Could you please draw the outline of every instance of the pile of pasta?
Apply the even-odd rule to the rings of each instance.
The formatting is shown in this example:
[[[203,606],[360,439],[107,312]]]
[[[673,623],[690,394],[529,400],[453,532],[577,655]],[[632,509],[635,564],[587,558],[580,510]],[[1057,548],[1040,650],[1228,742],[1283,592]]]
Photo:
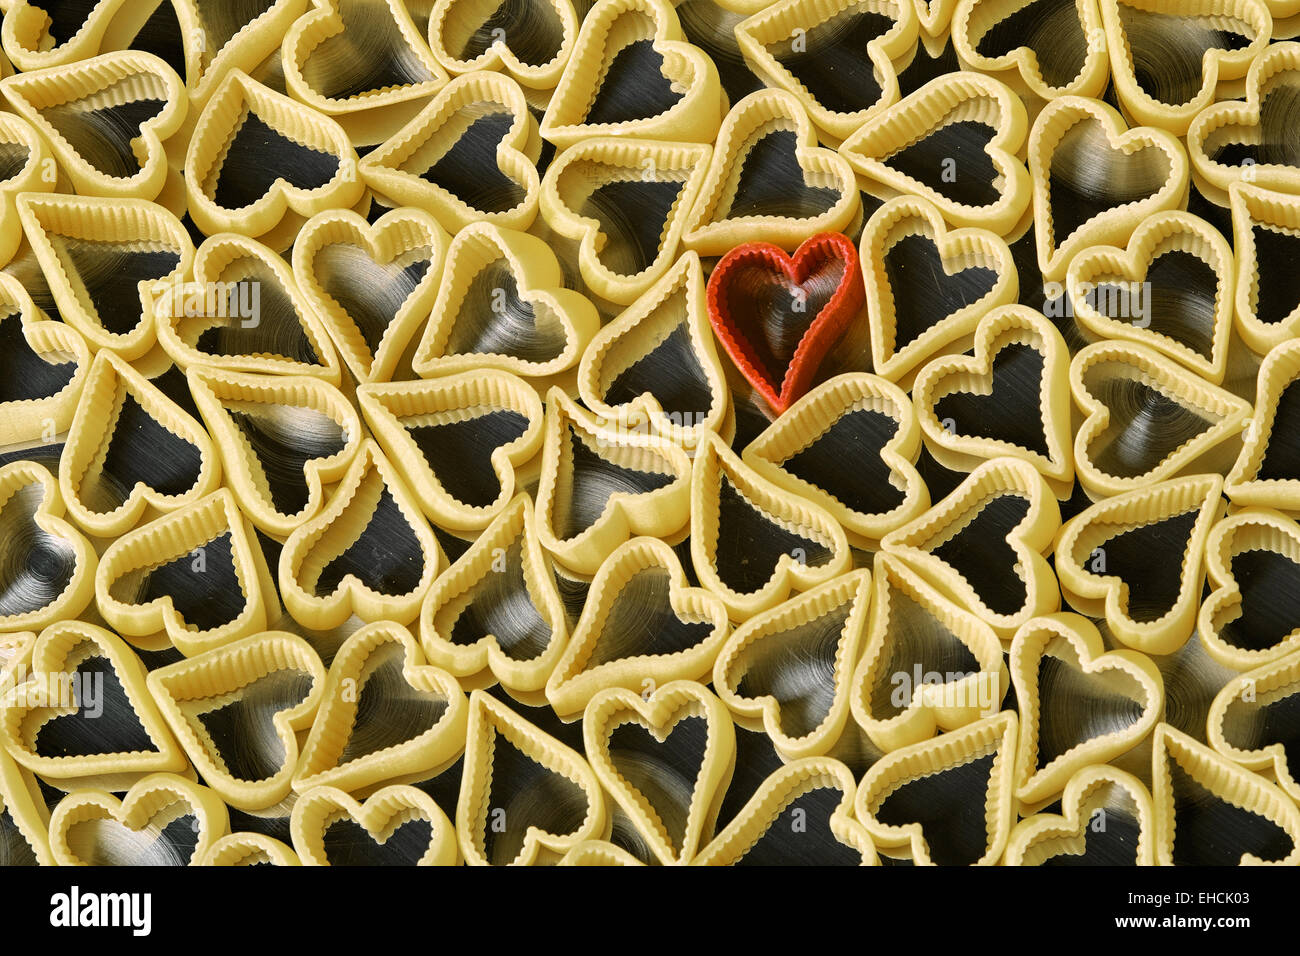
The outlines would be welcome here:
[[[1186,865],[1300,862],[1300,790],[1288,757],[1300,740],[1300,146],[1291,129],[1300,68],[1300,0],[103,0],[0,0],[0,863],[74,865],[421,864]]]

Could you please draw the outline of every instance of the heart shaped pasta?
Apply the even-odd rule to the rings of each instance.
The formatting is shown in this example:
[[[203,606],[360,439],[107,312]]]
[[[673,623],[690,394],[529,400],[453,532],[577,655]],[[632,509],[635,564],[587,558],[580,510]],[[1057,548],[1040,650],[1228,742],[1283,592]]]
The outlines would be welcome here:
[[[1055,561],[1062,588],[1075,610],[1105,617],[1109,631],[1121,642],[1144,653],[1165,654],[1175,651],[1190,637],[1195,624],[1202,587],[1204,545],[1211,527],[1223,511],[1222,480],[1218,475],[1197,475],[1151,485],[1097,502],[1065,523],[1057,540]]]
[[[1300,0],[0,0],[0,222],[0,864],[265,866],[1208,865],[1300,862],[1300,208]],[[107,924],[118,902],[69,892],[66,923]]]
[[[553,251],[537,237],[479,222],[463,229],[453,238],[447,253],[444,273],[429,321],[411,362],[415,372],[423,377],[478,370],[486,366],[530,377],[551,376],[575,366],[600,323],[596,309],[585,296],[564,287],[561,269]]]
[[[917,196],[902,196],[883,203],[864,225],[860,244],[862,269],[865,279],[872,360],[875,373],[906,388],[918,367],[932,354],[967,351],[981,317],[995,307],[1015,303],[1018,291],[1018,273],[1009,247],[998,235],[981,228],[948,229],[935,205]],[[936,281],[919,287],[908,277],[923,271]]]
[[[1212,385],[1144,345],[1103,340],[1080,350],[1070,362],[1070,385],[1075,404],[1085,416],[1074,435],[1074,460],[1079,483],[1096,498],[1134,491],[1190,471],[1226,471],[1240,448],[1236,438],[1250,423],[1252,406],[1233,394]]]
[[[486,687],[499,680],[508,691],[525,697],[542,689],[567,645],[568,624],[550,560],[538,541],[532,499],[521,491],[469,547],[431,586],[420,612],[420,641],[431,662],[450,671],[466,687]]]
[[[1131,749],[1150,734],[1163,713],[1164,687],[1157,667],[1144,655],[1128,650],[1104,652],[1101,634],[1084,618],[1070,614],[1056,614],[1028,621],[1017,631],[1010,650],[1011,675],[1021,713],[1016,771],[1016,797],[1024,807],[1048,803],[1089,764],[1107,764]]]
[[[557,713],[566,717],[580,713],[597,693],[614,687],[643,692],[646,688],[681,680],[698,681],[707,678],[730,630],[724,605],[715,595],[702,588],[691,586],[674,550],[660,540],[640,536],[615,549],[593,577],[581,615],[546,685],[546,699]]]
[[[536,167],[542,144],[524,93],[514,81],[498,73],[475,73],[458,77],[446,85],[420,113],[362,160],[359,173],[369,186],[392,203],[416,206],[430,210],[446,230],[453,233],[477,221],[522,231],[532,223],[537,211],[539,176]]]
[[[313,215],[328,208],[349,208],[363,199],[364,187],[357,170],[357,153],[337,122],[263,85],[237,69],[228,73],[211,95],[197,119],[185,159],[185,182],[188,211],[195,224],[207,235],[230,231],[257,238],[276,251],[288,248],[301,225]]]
[[[732,633],[719,652],[713,670],[713,683],[718,695],[741,723],[765,731],[785,760],[833,754],[850,722],[849,698],[852,675],[862,651],[871,592],[871,575],[865,570],[849,572],[749,619]]]
[[[732,619],[740,622],[778,604],[794,590],[805,590],[828,582],[849,568],[851,561],[847,538],[842,528],[825,509],[790,492],[756,473],[710,432],[693,460],[691,481],[690,548],[693,567],[701,584],[721,597]]]
[[[459,756],[463,748],[467,710],[466,699],[457,682],[448,673],[426,663],[416,639],[404,628],[390,622],[378,622],[358,629],[336,653],[319,696],[320,708],[305,741],[291,781],[294,791],[305,796],[320,786],[338,787],[349,792],[364,792],[382,783],[436,776]]]
[[[683,449],[660,437],[621,432],[610,423],[601,425],[556,387],[547,394],[547,412],[536,508],[539,541],[559,561],[580,574],[593,574],[614,549],[633,535],[673,536],[689,522],[691,463]]]
[[[694,203],[684,229],[683,244],[702,255],[723,255],[744,242],[769,242],[784,249],[796,248],[811,234],[849,232],[861,208],[855,176],[847,162],[835,152],[818,146],[815,129],[794,94],[768,89],[745,96],[726,116],[712,154],[704,188]]]
[[[61,619],[79,617],[93,598],[93,583],[97,559],[93,545],[63,518],[64,506],[55,477],[41,465],[24,460],[0,467],[0,533],[6,542],[7,559],[0,567],[0,631],[36,630]]]
[[[165,285],[181,282],[194,260],[194,247],[182,223],[163,207],[145,200],[86,197],[34,193],[21,195],[16,204],[25,237],[42,269],[59,315],[94,347],[112,349],[128,361],[138,359],[154,345],[156,332],[152,314],[153,296],[158,283]]]
[[[1017,724],[1016,712],[1006,711],[954,731],[889,753],[871,767],[859,785],[855,800],[856,815],[878,847],[919,865],[995,865],[1001,858],[1016,816],[1013,786]],[[962,814],[959,809],[970,801],[985,808],[984,814]]]
[[[672,267],[691,212],[706,183],[712,147],[706,144],[595,137],[578,142],[558,154],[552,161],[541,184],[540,207],[546,227],[577,243],[577,265],[583,281],[594,296],[622,306],[632,303]]]
[[[981,227],[1000,235],[1015,233],[1030,205],[1031,179],[1018,155],[1026,137],[1027,116],[1022,102],[1003,83],[980,74],[963,71],[939,77],[870,119],[842,143],[840,152],[860,175],[887,189],[919,195],[933,203],[952,226]],[[982,154],[967,161],[971,169],[956,177],[944,173],[953,155],[968,155],[976,149]]]
[[[924,512],[930,504],[928,491],[914,465],[920,452],[920,435],[910,401],[900,388],[881,378],[863,372],[837,376],[810,391],[744,449],[742,460],[759,475],[826,509],[845,531],[854,547],[870,546],[886,534]],[[857,456],[857,467],[847,470],[842,467],[845,454]]]
[[[456,815],[456,833],[464,859],[471,865],[526,865],[557,860],[574,845],[603,834],[607,819],[604,797],[597,778],[580,754],[551,737],[482,691],[473,691],[470,698],[470,713],[464,768]]]
[[[312,304],[357,383],[389,381],[397,371],[408,345],[417,334],[436,297],[449,238],[433,217],[419,208],[401,208],[384,213],[372,225],[351,210],[331,210],[311,217],[295,240],[292,259],[295,280],[304,297]]]
[[[303,638],[271,630],[154,670],[146,684],[178,741],[210,787],[232,806],[245,810],[263,810],[286,799],[299,757],[298,734],[310,728],[320,703],[326,674],[319,658]]]
[[[1077,323],[1095,335],[1144,343],[1184,364],[1213,384],[1221,384],[1227,369],[1229,342],[1233,322],[1234,278],[1232,248],[1211,224],[1180,210],[1150,215],[1135,229],[1124,250],[1111,246],[1098,246],[1083,250],[1070,261],[1065,282]]]
[[[1168,3],[1163,0],[1098,0],[1111,58],[1112,80],[1120,107],[1137,123],[1158,127],[1181,137],[1198,113],[1218,100],[1216,89],[1220,83],[1243,77],[1268,46],[1274,23],[1264,0],[1237,0],[1224,4],[1193,2]]]
[[[975,334],[975,356],[944,356],[931,361],[917,374],[912,393],[920,426],[936,459],[956,471],[966,471],[985,459],[1006,455],[1025,459],[1046,477],[1058,498],[1068,498],[1073,481],[1073,464],[1070,438],[1069,365],[1067,346],[1060,333],[1043,315],[1022,305],[997,308],[981,319]]]
[[[159,388],[114,353],[105,350],[98,353],[88,375],[59,460],[59,488],[66,507],[77,524],[94,535],[108,537],[119,535],[137,525],[150,509],[166,513],[191,504],[219,487],[220,463],[208,434]]]
[[[1300,60],[1300,43],[1272,43],[1251,61],[1244,85],[1244,99],[1210,103],[1191,121],[1186,138],[1197,187],[1214,201],[1224,204],[1232,184],[1245,183],[1265,189],[1294,192],[1300,156],[1291,144],[1289,112],[1285,104],[1293,94],[1294,72]]]
[[[1157,726],[1153,746],[1152,794],[1155,811],[1155,850],[1157,865],[1294,865],[1300,855],[1300,812],[1282,790],[1165,723]],[[1217,841],[1187,839],[1213,818],[1218,831],[1231,836]]]
[[[635,430],[644,426],[691,451],[698,445],[700,432],[707,430],[722,434],[728,426],[730,394],[708,321],[706,285],[698,254],[687,251],[666,275],[593,337],[579,364],[577,387],[583,403],[601,419],[618,424],[620,429]]]
[[[987,624],[945,597],[889,552],[878,552],[874,561],[875,580],[861,656],[850,685],[850,703],[854,717],[876,746],[888,751],[927,740],[937,732],[954,730],[997,711],[1009,684],[1000,640]]]
[[[541,135],[561,150],[592,136],[620,136],[708,143],[716,137],[725,102],[715,64],[703,51],[686,42],[676,12],[666,0],[599,0],[584,18],[571,55],[553,93],[541,123]]]
[[[542,91],[552,90],[558,82],[573,50],[581,20],[570,0],[528,0],[522,4],[488,0],[436,0],[429,15],[429,44],[435,57],[450,72],[457,75],[477,70],[504,72],[526,87]]]
[[[1123,243],[1148,215],[1178,206],[1188,189],[1189,167],[1187,156],[1176,138],[1166,130],[1142,126],[1129,128],[1116,110],[1102,102],[1073,95],[1052,100],[1038,116],[1029,135],[1028,160],[1032,183],[1034,227],[1038,264],[1045,280],[1061,279],[1074,256],[1089,245]]]
[[[444,561],[442,551],[406,484],[372,439],[365,439],[327,506],[312,519],[299,525],[284,543],[279,562],[279,586],[286,607],[297,621],[319,631],[337,627],[354,614],[365,621],[411,622],[417,616],[423,597]]]
[[[189,766],[147,689],[145,666],[125,642],[102,628],[81,621],[63,621],[46,628],[32,646],[28,673],[0,695],[0,735],[9,754],[18,764],[51,780],[124,790],[145,775],[159,771],[184,772]]]
[[[779,416],[806,392],[817,374],[818,366],[862,308],[865,296],[856,250],[847,238],[837,233],[824,233],[805,240],[791,257],[771,243],[751,242],[734,248],[715,266],[708,283],[708,308],[713,329],[739,371]]]
[[[361,444],[361,418],[341,392],[316,377],[257,375],[193,366],[186,375],[191,395],[220,449],[228,484],[242,509],[257,526],[270,534],[287,535],[320,511],[326,500],[325,487],[343,476]]]
[[[958,3],[952,17],[952,45],[962,67],[994,75],[1022,94],[1029,93],[1046,101],[1062,95],[1101,97],[1109,77],[1109,61],[1104,25],[1095,0],[1036,0],[1027,4],[1017,0],[970,0]]]
[[[868,120],[899,100],[898,64],[915,48],[919,30],[918,11],[914,0],[878,3],[866,7],[841,0],[825,3],[814,0],[784,0],[762,5],[734,29],[737,45],[755,73],[796,96],[815,124],[833,140],[844,140]]]
[[[1293,654],[1249,671],[1227,683],[1215,698],[1207,719],[1208,740],[1215,750],[1247,769],[1270,775],[1292,800],[1300,790],[1292,764],[1295,744],[1294,733],[1287,713],[1294,705],[1298,658]]]
[[[157,773],[138,781],[121,800],[103,790],[83,790],[64,797],[52,811],[50,823],[51,852],[58,866],[108,865],[112,866],[167,865],[174,866],[197,865],[214,842],[229,831],[228,810],[214,791],[171,773]]]
[[[710,866],[744,863],[748,865],[805,865],[840,866],[877,865],[879,861],[870,836],[852,814],[854,783],[852,772],[843,763],[825,756],[792,761],[768,776],[736,816],[693,861],[693,865]]]
[[[202,364],[226,371],[315,376],[335,386],[342,381],[341,363],[323,321],[298,286],[288,263],[264,243],[232,233],[223,233],[205,240],[195,252],[193,282],[175,282],[160,286],[153,308],[159,344],[182,369]]]
[[[450,822],[431,797],[412,786],[395,785],[383,788],[361,802],[335,786],[318,786],[302,795],[295,804],[291,818],[293,845],[304,866],[356,865],[388,865],[451,866],[460,861],[455,832]],[[373,845],[366,848],[363,839]]]
[[[1197,620],[1197,629],[1209,654],[1223,666],[1240,671],[1268,665],[1300,649],[1300,629],[1292,627],[1292,577],[1300,574],[1300,525],[1272,510],[1248,508],[1219,520],[1211,529],[1205,543],[1205,565],[1212,592],[1203,599]]]
[[[29,71],[72,63],[94,56],[121,7],[121,0],[98,0],[66,10],[57,7],[51,12],[27,0],[17,0],[6,13],[0,35],[6,54],[20,70]]]
[[[412,115],[447,82],[447,76],[433,56],[405,4],[397,0],[378,4],[355,0],[316,0],[311,11],[298,18],[284,36],[281,53],[285,87],[294,98],[322,113],[336,117],[355,145],[370,145],[382,140]]]
[[[280,614],[273,578],[250,524],[240,511],[230,491],[222,488],[209,497],[143,525],[117,539],[105,550],[95,576],[96,606],[113,627],[142,646],[155,648],[162,638],[188,655],[195,655],[265,629]]]
[[[153,54],[123,50],[49,70],[19,74],[0,81],[0,94],[48,140],[54,155],[80,194],[155,200],[174,173],[169,170],[169,158],[164,143],[183,126],[189,106],[182,80],[167,64]]]
[[[478,530],[499,516],[515,496],[516,488],[524,484],[520,471],[530,471],[543,441],[543,406],[536,390],[514,375],[494,368],[446,375],[424,381],[361,385],[357,390],[357,399],[374,435],[417,496],[424,511],[438,526],[450,530]]]
[[[1044,478],[1027,461],[1005,457],[988,460],[975,469],[952,493],[919,517],[881,539],[882,549],[898,555],[922,573],[939,590],[986,621],[1007,642],[1016,628],[1032,617],[1058,610],[1060,597],[1056,579],[1045,557],[1060,526],[1060,509]],[[989,542],[1003,544],[995,551]]]
[[[612,689],[598,693],[583,713],[584,749],[600,782],[637,827],[663,865],[688,863],[711,837],[723,794],[730,780],[735,759],[735,732],[726,708],[701,685],[690,681],[674,681],[660,687],[645,699],[635,691]]]
[[[1154,811],[1150,794],[1139,778],[1111,766],[1093,765],[1080,770],[1071,777],[1061,798],[1062,814],[1040,813],[1029,816],[1016,825],[1007,841],[1004,863],[1012,866],[1057,865],[1154,865]]]

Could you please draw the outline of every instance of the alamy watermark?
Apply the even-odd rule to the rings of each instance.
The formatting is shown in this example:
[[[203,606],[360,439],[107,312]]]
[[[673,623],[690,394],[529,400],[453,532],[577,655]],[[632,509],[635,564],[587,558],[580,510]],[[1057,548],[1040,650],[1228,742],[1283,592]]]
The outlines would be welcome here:
[[[7,706],[28,709],[42,708],[79,711],[80,716],[93,719],[103,715],[104,697],[104,675],[100,673],[87,673],[60,671],[40,672],[30,671],[26,673],[19,672],[7,677],[1,690],[8,690]]]
[[[658,414],[658,422],[652,422],[650,417],[639,410],[620,409],[615,416],[597,415],[595,419],[597,443],[600,447],[616,447],[632,444],[659,435],[661,426],[665,424],[684,430],[697,429],[704,431],[710,415],[708,411],[687,411],[665,410]],[[683,447],[689,457],[693,457],[696,450],[695,442],[687,441]]]
[[[918,661],[910,671],[898,671],[891,675],[890,682],[892,686],[890,702],[895,709],[902,710],[916,703],[930,707],[953,708],[975,708],[987,717],[995,714],[1001,702],[1002,686],[998,673],[988,671],[952,672],[926,671]]]
[[[1061,282],[1049,282],[1044,285],[1044,315],[1050,318],[1075,318],[1075,301],[1083,301],[1092,310],[1108,318],[1126,320],[1135,328],[1148,328],[1151,322],[1151,283],[1144,281],[1121,281],[1101,283],[1080,282],[1075,285],[1077,293],[1069,294]]]
[[[106,892],[82,891],[79,886],[73,884],[67,892],[56,893],[51,896],[49,923],[54,928],[129,928],[136,937],[150,936],[152,925],[152,895],[147,892]]]
[[[171,296],[167,309],[172,316],[191,318],[199,317],[227,319],[245,329],[258,328],[261,320],[261,282],[257,280],[199,282],[186,282],[179,279],[173,282],[158,282],[154,287],[155,303],[161,303],[165,296]]]

